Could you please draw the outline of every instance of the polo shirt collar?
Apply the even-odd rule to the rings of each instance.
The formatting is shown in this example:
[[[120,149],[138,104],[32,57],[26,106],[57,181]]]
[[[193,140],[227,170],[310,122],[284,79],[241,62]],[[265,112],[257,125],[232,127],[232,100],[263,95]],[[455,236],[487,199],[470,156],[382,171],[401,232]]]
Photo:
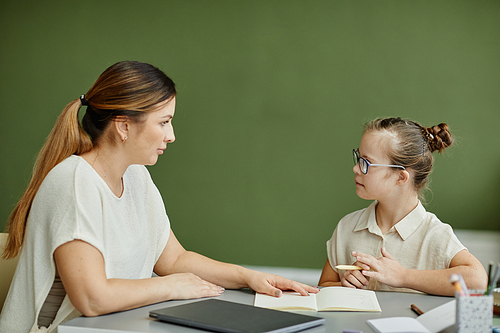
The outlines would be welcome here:
[[[398,233],[403,240],[406,240],[420,225],[423,221],[425,217],[426,211],[419,200],[417,207],[413,210],[393,227]],[[354,232],[359,231],[366,229],[371,233],[376,234],[381,236],[381,232],[376,222],[375,208],[379,201],[374,201],[368,208],[364,210],[359,219],[353,230]]]
[[[381,235],[380,229],[377,224],[376,221],[375,208],[378,203],[379,202],[375,200],[372,204],[364,210],[359,219],[353,230],[355,232],[363,230],[368,229],[369,232],[374,234]]]

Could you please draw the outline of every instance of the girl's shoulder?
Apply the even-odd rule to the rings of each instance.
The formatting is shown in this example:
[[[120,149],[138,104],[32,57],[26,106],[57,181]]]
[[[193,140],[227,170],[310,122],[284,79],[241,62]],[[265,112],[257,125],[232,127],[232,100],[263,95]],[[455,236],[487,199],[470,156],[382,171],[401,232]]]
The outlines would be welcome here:
[[[427,211],[425,213],[425,217],[422,224],[428,231],[432,230],[439,231],[446,233],[453,234],[453,229],[450,224],[442,222],[435,214]]]
[[[375,207],[377,203],[376,201],[373,202],[367,207],[350,213],[346,215],[339,221],[338,225],[343,226],[357,225],[358,223],[363,221],[368,222],[368,221],[373,214],[374,217],[375,211]]]

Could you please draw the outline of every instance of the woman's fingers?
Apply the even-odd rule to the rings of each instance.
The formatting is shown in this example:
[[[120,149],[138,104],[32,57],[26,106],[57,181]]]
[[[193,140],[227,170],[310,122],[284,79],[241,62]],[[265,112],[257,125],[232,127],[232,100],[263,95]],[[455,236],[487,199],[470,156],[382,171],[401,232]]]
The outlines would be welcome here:
[[[209,297],[221,295],[224,291],[224,288],[204,280],[193,274],[189,273],[181,273],[179,274],[174,274],[163,277],[167,283],[166,287],[169,294],[169,299],[187,299]]]
[[[320,290],[316,287],[313,287],[308,285],[293,281],[292,280],[292,285],[291,289],[299,293],[304,296],[310,295],[308,294],[310,293],[318,293],[319,291]]]
[[[282,293],[282,290],[291,290],[295,291],[304,296],[306,296],[310,293],[316,293],[320,290],[318,288],[309,286],[292,280],[287,279],[278,275],[271,274],[255,271],[249,271],[248,284],[251,288],[257,292],[266,294],[277,297],[280,297]]]

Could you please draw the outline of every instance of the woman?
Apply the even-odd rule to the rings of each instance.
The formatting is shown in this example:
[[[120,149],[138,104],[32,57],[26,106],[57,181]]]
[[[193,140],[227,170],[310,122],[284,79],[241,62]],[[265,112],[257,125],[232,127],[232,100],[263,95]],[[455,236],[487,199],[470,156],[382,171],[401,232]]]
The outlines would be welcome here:
[[[172,125],[175,109],[175,85],[162,71],[148,64],[137,62],[119,62],[104,71],[86,95],[69,103],[58,119],[38,157],[28,189],[17,205],[8,222],[9,240],[3,256],[11,259],[20,252],[19,263],[0,320],[0,331],[19,332],[54,331],[60,323],[79,315],[94,316],[133,308],[167,300],[219,296],[225,289],[249,287],[259,292],[280,296],[281,290],[292,289],[305,295],[318,289],[277,276],[249,270],[239,266],[218,262],[184,249],[173,234],[161,197],[144,165],[153,165],[166,148],[175,138]],[[80,126],[78,112],[81,106],[88,106]],[[151,278],[153,271],[159,276]]]

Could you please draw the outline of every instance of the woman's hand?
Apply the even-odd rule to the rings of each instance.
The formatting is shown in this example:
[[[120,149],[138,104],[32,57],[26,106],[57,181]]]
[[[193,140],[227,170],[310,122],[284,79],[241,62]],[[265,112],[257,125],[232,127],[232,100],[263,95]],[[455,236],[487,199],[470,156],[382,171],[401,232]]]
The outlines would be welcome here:
[[[362,264],[363,270],[361,273],[368,278],[373,278],[382,283],[394,287],[405,287],[405,282],[406,270],[383,246],[381,250],[382,257],[376,258],[370,255],[357,252],[352,252],[358,262]]]
[[[206,281],[191,273],[178,273],[158,278],[165,281],[168,292],[167,299],[172,300],[191,299],[217,296],[221,295],[225,289],[210,282]]]
[[[361,270],[346,270],[343,275],[341,279],[341,285],[345,287],[363,289],[368,286],[369,282],[369,278],[362,274]],[[364,271],[370,270],[370,266],[367,265],[357,260],[353,265],[362,267]],[[356,252],[352,252],[352,254],[354,257]]]
[[[272,296],[279,297],[281,296],[283,290],[292,290],[297,292],[306,297],[310,293],[315,293],[319,292],[319,288],[314,287],[284,278],[278,275],[270,274],[251,270],[247,270],[245,278],[249,287],[250,288],[259,293],[267,294]]]

